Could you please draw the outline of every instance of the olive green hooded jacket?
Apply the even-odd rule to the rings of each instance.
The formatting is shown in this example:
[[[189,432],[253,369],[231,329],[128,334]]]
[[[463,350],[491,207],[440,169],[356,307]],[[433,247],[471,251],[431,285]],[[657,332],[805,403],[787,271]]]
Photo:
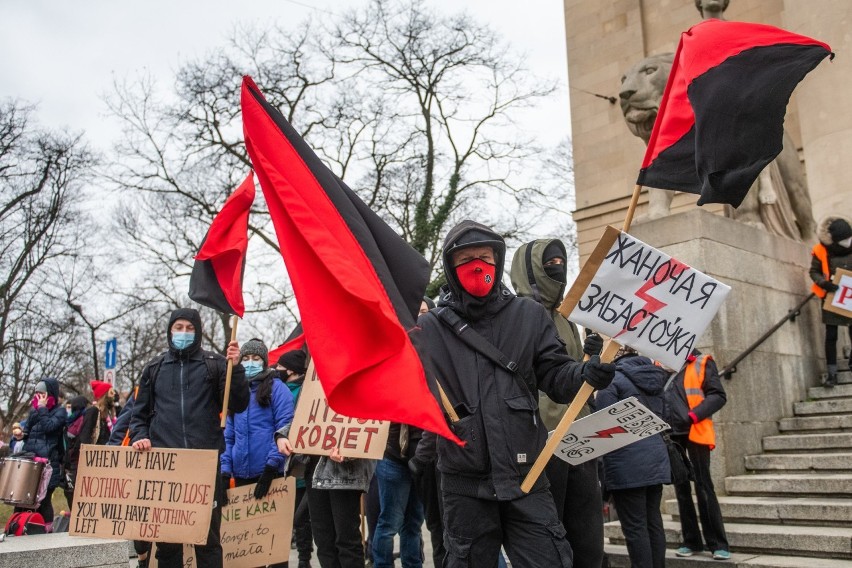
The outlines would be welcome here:
[[[563,299],[566,285],[551,278],[545,273],[543,256],[546,248],[551,242],[557,242],[567,260],[564,245],[557,239],[539,239],[523,245],[516,251],[512,261],[510,276],[512,285],[517,295],[536,300],[548,310],[553,321],[570,357],[577,361],[583,361],[582,341],[577,326],[569,321],[557,311]],[[541,416],[549,431],[554,429],[567,407],[566,405],[555,403],[542,393],[539,393],[539,407]],[[585,407],[580,416],[588,415],[588,408]]]

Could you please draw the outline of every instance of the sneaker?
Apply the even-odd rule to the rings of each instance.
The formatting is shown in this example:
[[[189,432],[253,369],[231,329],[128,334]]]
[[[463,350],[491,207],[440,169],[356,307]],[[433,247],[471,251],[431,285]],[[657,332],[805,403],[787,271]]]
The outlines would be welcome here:
[[[694,552],[691,548],[684,546],[682,546],[675,551],[676,556],[681,557],[689,557],[693,556]]]
[[[713,552],[712,558],[715,560],[727,560],[731,559],[731,553],[727,550],[718,550]]]
[[[824,386],[826,388],[832,388],[836,386],[837,384],[837,378],[836,374],[830,373],[829,373],[825,381]]]

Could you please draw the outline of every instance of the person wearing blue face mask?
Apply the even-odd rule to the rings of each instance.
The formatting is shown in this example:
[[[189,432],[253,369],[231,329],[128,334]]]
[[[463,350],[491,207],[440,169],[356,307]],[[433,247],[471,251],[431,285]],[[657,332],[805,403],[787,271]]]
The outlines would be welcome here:
[[[294,413],[294,401],[290,390],[277,378],[278,371],[268,367],[268,349],[261,340],[254,338],[245,343],[240,350],[242,364],[249,382],[251,397],[246,410],[228,416],[225,431],[226,448],[221,457],[221,474],[226,485],[234,478],[236,487],[256,483],[253,496],[258,499],[265,497],[274,479],[283,475],[286,458],[278,451],[274,432],[291,424]],[[274,564],[279,566],[287,564]]]
[[[226,448],[220,422],[226,379],[227,359],[219,354],[201,349],[202,327],[200,315],[196,309],[174,309],[169,319],[167,330],[168,349],[145,366],[139,379],[136,399],[130,421],[130,439],[135,450],[144,451],[153,448],[217,449],[220,453]],[[221,510],[226,488],[217,482],[216,497],[206,545],[195,545],[197,566],[207,568],[218,568],[224,566],[220,538]],[[232,413],[242,412],[248,407],[250,395],[244,368],[241,364],[239,345],[233,340],[227,347],[227,357],[234,363],[230,388],[228,411]],[[157,564],[164,568],[178,568],[183,566],[183,545],[176,543],[157,543]],[[146,559],[139,562],[141,567],[148,564]]]

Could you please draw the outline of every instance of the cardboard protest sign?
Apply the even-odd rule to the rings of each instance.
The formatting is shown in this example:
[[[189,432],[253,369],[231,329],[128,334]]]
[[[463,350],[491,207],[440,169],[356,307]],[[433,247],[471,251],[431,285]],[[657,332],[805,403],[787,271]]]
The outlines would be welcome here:
[[[319,455],[329,455],[335,446],[343,457],[381,459],[384,454],[390,423],[386,421],[345,417],[330,408],[321,384],[317,376],[312,360],[308,367],[291,426],[289,440],[296,453]]]
[[[837,269],[832,281],[838,286],[838,291],[827,294],[823,307],[824,309],[847,317],[852,318],[852,272],[844,269]]]
[[[696,270],[664,253],[613,227],[608,227],[563,302],[559,311],[573,322],[609,336],[618,343],[629,346],[671,368],[679,369],[729,293],[730,287]]]
[[[255,484],[235,488],[228,490],[228,502],[222,512],[221,539],[223,550],[224,565],[230,568],[251,568],[285,562],[289,560],[293,524],[295,501],[295,478],[290,477],[273,480],[268,494],[262,499],[256,499],[253,495]]]
[[[81,448],[69,529],[71,535],[119,539],[198,544],[206,543],[214,500],[218,453],[214,450],[196,450],[155,448],[142,452],[129,447],[92,445],[84,444]]]
[[[570,464],[577,465],[601,456],[615,450],[669,429],[669,425],[642,404],[634,397],[630,397],[575,422],[568,433],[562,438],[555,452],[556,456]]]

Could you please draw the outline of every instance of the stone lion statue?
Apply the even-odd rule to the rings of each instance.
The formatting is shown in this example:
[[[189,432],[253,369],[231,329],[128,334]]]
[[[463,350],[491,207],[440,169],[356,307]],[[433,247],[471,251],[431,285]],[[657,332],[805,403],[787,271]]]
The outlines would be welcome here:
[[[782,152],[761,174],[739,208],[731,211],[730,216],[741,221],[768,231],[800,241],[812,240],[815,231],[811,202],[802,167],[792,140],[785,131]],[[674,54],[664,53],[642,59],[624,74],[619,95],[622,111],[629,130],[647,145],[673,62]],[[649,207],[646,219],[655,219],[669,215],[674,191],[649,189]],[[717,2],[723,10],[728,2]]]

